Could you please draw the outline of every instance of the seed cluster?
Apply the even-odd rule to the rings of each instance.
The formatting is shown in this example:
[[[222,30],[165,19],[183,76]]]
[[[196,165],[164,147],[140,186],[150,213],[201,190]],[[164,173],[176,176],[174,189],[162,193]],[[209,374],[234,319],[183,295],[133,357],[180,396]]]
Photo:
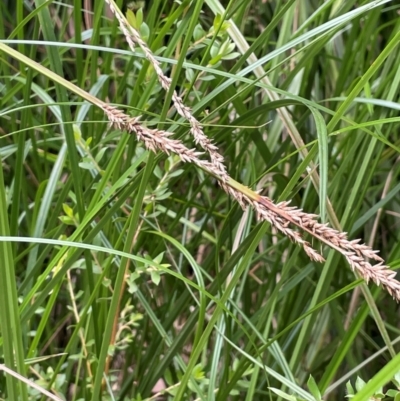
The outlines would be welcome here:
[[[201,152],[187,147],[179,140],[170,138],[174,133],[156,129],[150,129],[142,125],[139,117],[131,117],[115,107],[105,104],[101,106],[112,125],[119,129],[135,134],[139,140],[143,141],[146,147],[154,152],[159,150],[167,154],[176,153],[184,163],[192,163],[207,171],[217,177],[222,188],[239,203],[243,210],[249,206],[255,210],[258,220],[267,221],[294,242],[298,243],[312,260],[323,263],[324,259],[303,237],[302,232],[307,233],[318,240],[341,253],[347,260],[351,268],[368,283],[371,279],[376,285],[382,285],[396,301],[400,301],[400,282],[395,279],[396,272],[390,269],[376,251],[365,244],[360,244],[360,240],[349,240],[346,233],[334,229],[327,224],[318,223],[316,215],[307,213],[296,207],[291,207],[287,201],[275,204],[270,198],[256,194],[251,198],[232,186],[232,181],[225,168],[223,156],[219,153],[218,149],[204,133],[201,125],[193,115],[190,109],[184,105],[181,99],[174,90],[172,98],[177,112],[189,122],[191,127],[190,131],[194,138],[195,144],[199,144],[205,152]],[[125,18],[112,0],[106,0],[117,20],[129,46],[132,50],[138,44],[153,67],[164,90],[169,91],[171,84],[171,79],[165,76],[158,62],[147,45],[142,39],[136,29],[129,25]],[[201,159],[204,153],[208,154],[210,161]],[[369,260],[377,262],[374,266]],[[295,228],[301,229],[300,233]]]

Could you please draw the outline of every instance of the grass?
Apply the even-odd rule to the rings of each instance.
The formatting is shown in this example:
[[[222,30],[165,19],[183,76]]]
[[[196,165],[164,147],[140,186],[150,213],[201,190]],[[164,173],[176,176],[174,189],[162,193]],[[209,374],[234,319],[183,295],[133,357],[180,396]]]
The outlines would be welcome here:
[[[400,264],[399,228],[399,81],[400,6],[394,1],[232,1],[132,2],[130,12],[123,3],[110,1],[115,13],[103,2],[59,1],[5,2],[0,5],[0,120],[0,303],[0,399],[15,400],[81,400],[337,400],[353,394],[353,400],[397,399],[400,393],[398,305],[385,289],[398,298],[398,283],[393,276]],[[387,266],[381,276],[373,265],[371,248],[379,251]],[[338,232],[347,232],[350,240],[361,238],[368,248],[348,244]],[[318,214],[320,222],[329,222],[335,231],[325,230],[307,214]],[[287,209],[287,199],[296,209]]]

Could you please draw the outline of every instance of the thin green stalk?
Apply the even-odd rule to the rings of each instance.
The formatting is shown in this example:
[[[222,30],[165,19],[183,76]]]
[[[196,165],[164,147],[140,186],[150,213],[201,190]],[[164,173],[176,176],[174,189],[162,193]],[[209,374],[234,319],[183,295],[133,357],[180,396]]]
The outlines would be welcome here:
[[[0,242],[0,303],[2,306],[0,309],[0,324],[3,341],[2,348],[4,355],[5,366],[24,376],[26,375],[24,356],[24,349],[22,339],[22,333],[18,308],[17,287],[13,253],[11,243],[9,242]],[[9,236],[8,211],[9,206],[6,201],[6,190],[3,172],[2,160],[0,158],[0,236]],[[28,401],[27,389],[25,384],[10,375],[6,375],[8,398],[14,400],[20,399],[26,401]]]

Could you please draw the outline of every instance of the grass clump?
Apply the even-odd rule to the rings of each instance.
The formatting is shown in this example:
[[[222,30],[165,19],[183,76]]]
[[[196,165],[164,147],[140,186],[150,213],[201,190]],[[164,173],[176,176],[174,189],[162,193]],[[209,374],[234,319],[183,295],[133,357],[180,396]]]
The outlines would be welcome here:
[[[0,210],[2,311],[0,317],[4,377],[0,383],[3,399],[135,400],[152,399],[200,400],[256,399],[324,400],[339,399],[348,393],[354,400],[398,398],[397,305],[390,297],[400,300],[400,285],[395,276],[398,263],[397,210],[399,140],[394,133],[398,126],[398,87],[399,7],[392,1],[340,2],[231,2],[224,8],[218,1],[130,3],[127,8],[112,0],[100,5],[75,1],[53,4],[38,0],[33,10],[22,4],[2,4],[4,19],[0,43],[2,73]]]

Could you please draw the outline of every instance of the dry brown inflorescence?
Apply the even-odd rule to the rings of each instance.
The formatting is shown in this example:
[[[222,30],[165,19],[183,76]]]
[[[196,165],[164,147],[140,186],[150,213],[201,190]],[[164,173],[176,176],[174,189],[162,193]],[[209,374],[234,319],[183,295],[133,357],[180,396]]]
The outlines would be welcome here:
[[[318,216],[304,212],[296,207],[291,207],[287,201],[276,204],[270,198],[253,193],[251,197],[231,185],[233,181],[229,176],[225,167],[223,156],[219,153],[218,149],[204,133],[201,125],[193,115],[190,109],[184,105],[181,99],[174,90],[172,99],[177,112],[189,122],[191,127],[190,131],[194,138],[195,144],[199,144],[210,157],[210,161],[199,158],[205,153],[196,150],[187,148],[180,140],[173,139],[171,132],[155,129],[150,129],[142,125],[139,117],[130,117],[122,111],[110,105],[102,106],[109,121],[117,128],[135,134],[139,140],[143,141],[146,147],[155,152],[159,150],[167,154],[174,153],[178,155],[183,162],[192,163],[209,172],[217,178],[222,188],[240,204],[243,209],[249,206],[255,210],[258,219],[267,221],[292,240],[302,246],[308,256],[314,261],[323,262],[324,258],[303,238],[302,234],[294,229],[296,227],[341,253],[347,260],[351,268],[368,283],[371,279],[376,285],[382,285],[395,300],[400,301],[400,282],[395,279],[396,272],[390,269],[376,251],[365,244],[360,244],[360,240],[349,240],[346,233],[334,229],[327,224],[320,223],[316,220]],[[151,51],[135,29],[127,23],[125,18],[112,0],[106,0],[112,12],[118,20],[121,29],[132,51],[138,44],[152,65],[164,90],[169,91],[172,80],[164,75],[159,63],[154,57]],[[372,260],[376,262],[373,266],[368,260]]]

